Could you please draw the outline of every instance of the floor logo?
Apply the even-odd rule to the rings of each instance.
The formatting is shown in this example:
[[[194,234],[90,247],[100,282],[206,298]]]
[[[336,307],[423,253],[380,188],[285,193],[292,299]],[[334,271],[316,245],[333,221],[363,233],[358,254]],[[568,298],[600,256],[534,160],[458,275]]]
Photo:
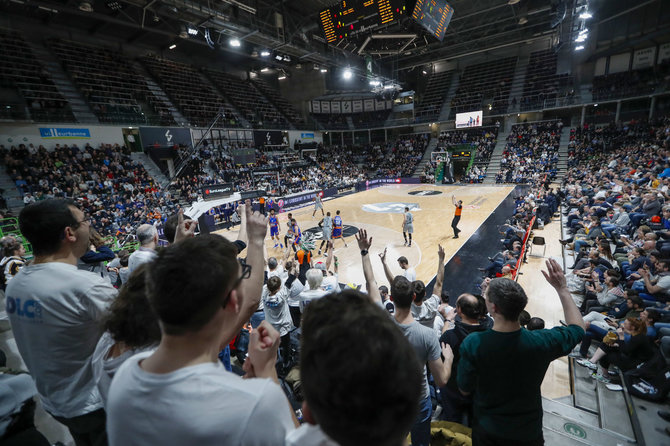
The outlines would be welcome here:
[[[345,224],[343,227],[343,233],[344,237],[349,237],[353,236],[359,232],[359,228],[355,226]],[[312,234],[315,240],[322,240],[323,236],[322,229],[317,226],[308,229],[302,232]]]
[[[430,196],[442,194],[442,192],[441,191],[431,190],[422,190],[418,191],[410,191],[409,193],[410,195],[421,196]]]
[[[571,435],[579,438],[586,439],[587,435],[584,429],[578,425],[573,423],[565,423],[563,427],[566,432]]]
[[[410,211],[416,211],[420,210],[420,206],[416,203],[388,202],[384,203],[379,203],[369,204],[363,205],[362,209],[367,212],[380,213],[404,213],[406,207],[408,207]]]

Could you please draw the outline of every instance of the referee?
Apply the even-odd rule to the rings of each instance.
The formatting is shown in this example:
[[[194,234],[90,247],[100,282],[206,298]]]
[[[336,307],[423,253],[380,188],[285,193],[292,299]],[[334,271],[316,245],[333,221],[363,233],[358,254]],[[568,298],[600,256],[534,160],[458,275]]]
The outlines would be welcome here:
[[[454,217],[452,221],[451,226],[454,232],[454,239],[460,238],[458,234],[462,231],[457,227],[460,220],[462,211],[462,200],[456,201],[454,196],[452,194],[452,202],[455,207],[455,212]]]

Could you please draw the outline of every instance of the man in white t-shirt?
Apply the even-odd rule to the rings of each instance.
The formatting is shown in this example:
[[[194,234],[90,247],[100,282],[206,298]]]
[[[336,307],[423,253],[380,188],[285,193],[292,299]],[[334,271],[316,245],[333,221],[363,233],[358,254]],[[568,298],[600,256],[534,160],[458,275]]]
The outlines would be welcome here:
[[[415,269],[410,267],[408,260],[405,256],[402,256],[397,259],[399,265],[402,270],[401,275],[411,282],[416,281],[416,273]],[[381,260],[383,265],[385,274],[387,279],[390,284],[393,280],[394,276],[391,271],[386,262],[386,257],[387,249],[385,248],[383,252],[379,254]]]
[[[441,302],[441,296],[444,274],[444,263],[445,253],[441,245],[438,245],[438,269],[432,295],[425,300],[426,293],[426,289],[423,281],[415,280],[412,284],[414,294],[414,298],[411,307],[411,312],[414,319],[423,325],[429,328],[435,328],[435,321]],[[442,331],[435,331],[439,334]]]
[[[304,313],[304,309],[314,300],[321,298],[328,293],[321,288],[323,281],[323,273],[321,269],[311,268],[306,273],[306,287],[299,295],[300,304],[299,305],[301,313]]]
[[[141,264],[150,262],[155,258],[156,254],[155,249],[158,243],[158,236],[157,229],[152,225],[144,224],[137,227],[136,234],[137,238],[141,246],[129,256],[128,263],[129,272],[131,273]]]
[[[111,385],[107,405],[110,446],[210,444],[217,443],[255,445],[280,444],[297,422],[278,383],[275,367],[280,334],[265,320],[251,333],[248,357],[244,364],[247,380],[226,371],[217,357],[222,345],[227,345],[258,306],[263,282],[263,246],[268,220],[257,212],[252,214],[248,203],[244,207],[248,243],[246,261],[237,261],[238,247],[218,235],[204,235],[188,239],[163,250],[149,266],[147,273],[147,295],[161,325],[162,338],[156,352],[139,354],[127,360],[117,373]]]
[[[90,218],[70,202],[65,200],[51,199],[31,204],[23,209],[19,217],[19,224],[22,233],[32,245],[35,257],[31,265],[23,267],[9,283],[6,290],[6,307],[18,349],[36,385],[43,407],[60,422],[68,427],[77,445],[102,445],[106,443],[103,403],[93,378],[92,355],[103,330],[102,321],[106,316],[110,305],[117,293],[109,281],[93,273],[77,269],[77,260],[88,250]]]

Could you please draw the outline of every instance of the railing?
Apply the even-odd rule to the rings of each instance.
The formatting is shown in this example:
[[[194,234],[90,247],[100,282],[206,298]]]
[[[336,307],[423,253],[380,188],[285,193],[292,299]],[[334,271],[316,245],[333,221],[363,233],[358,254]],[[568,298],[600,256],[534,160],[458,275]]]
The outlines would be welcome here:
[[[518,279],[518,275],[521,265],[524,260],[526,253],[527,248],[527,244],[530,234],[532,231],[534,224],[536,220],[536,216],[533,216],[530,222],[523,239],[521,251],[514,269],[512,272],[512,276],[515,281]]]

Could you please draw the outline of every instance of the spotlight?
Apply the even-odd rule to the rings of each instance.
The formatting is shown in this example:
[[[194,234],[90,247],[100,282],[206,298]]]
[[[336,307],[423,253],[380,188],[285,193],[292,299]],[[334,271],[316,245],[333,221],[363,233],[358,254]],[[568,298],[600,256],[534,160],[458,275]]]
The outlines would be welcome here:
[[[427,71],[426,70],[422,70],[423,75],[427,75]]]
[[[326,73],[329,71],[325,68],[321,68],[320,71],[322,73]]]
[[[373,80],[369,82],[369,85],[374,86],[379,86],[380,84],[380,82],[375,80]]]
[[[93,8],[90,2],[83,1],[79,3],[78,9],[84,12],[93,12]]]
[[[266,57],[270,56],[270,52],[266,50],[262,50],[260,54],[261,57]]]
[[[278,80],[282,80],[286,79],[286,75],[281,74],[283,75],[278,76]]]
[[[584,49],[585,48],[584,45],[580,45],[575,48],[576,51],[580,51]]]
[[[189,25],[187,27],[187,31],[189,35],[193,36],[197,36],[198,34],[198,29],[193,26]]]
[[[237,38],[231,38],[229,42],[230,46],[235,47],[240,47],[241,45],[241,43],[239,39]]]
[[[283,60],[283,56],[282,56],[278,54],[275,57],[276,60],[281,61]]]
[[[345,80],[349,80],[352,78],[353,74],[351,70],[352,69],[347,68],[343,73],[343,77]]]
[[[579,18],[584,20],[592,18],[592,14],[586,10],[584,10],[579,16]]]
[[[259,71],[264,72],[268,72],[269,70],[270,69],[266,67],[264,68],[263,68]]]
[[[383,89],[385,90],[389,90],[394,88],[394,85],[392,84],[386,84],[388,85],[384,85]]]
[[[169,46],[170,51],[171,50],[175,49],[177,45],[175,44],[173,44]]]

